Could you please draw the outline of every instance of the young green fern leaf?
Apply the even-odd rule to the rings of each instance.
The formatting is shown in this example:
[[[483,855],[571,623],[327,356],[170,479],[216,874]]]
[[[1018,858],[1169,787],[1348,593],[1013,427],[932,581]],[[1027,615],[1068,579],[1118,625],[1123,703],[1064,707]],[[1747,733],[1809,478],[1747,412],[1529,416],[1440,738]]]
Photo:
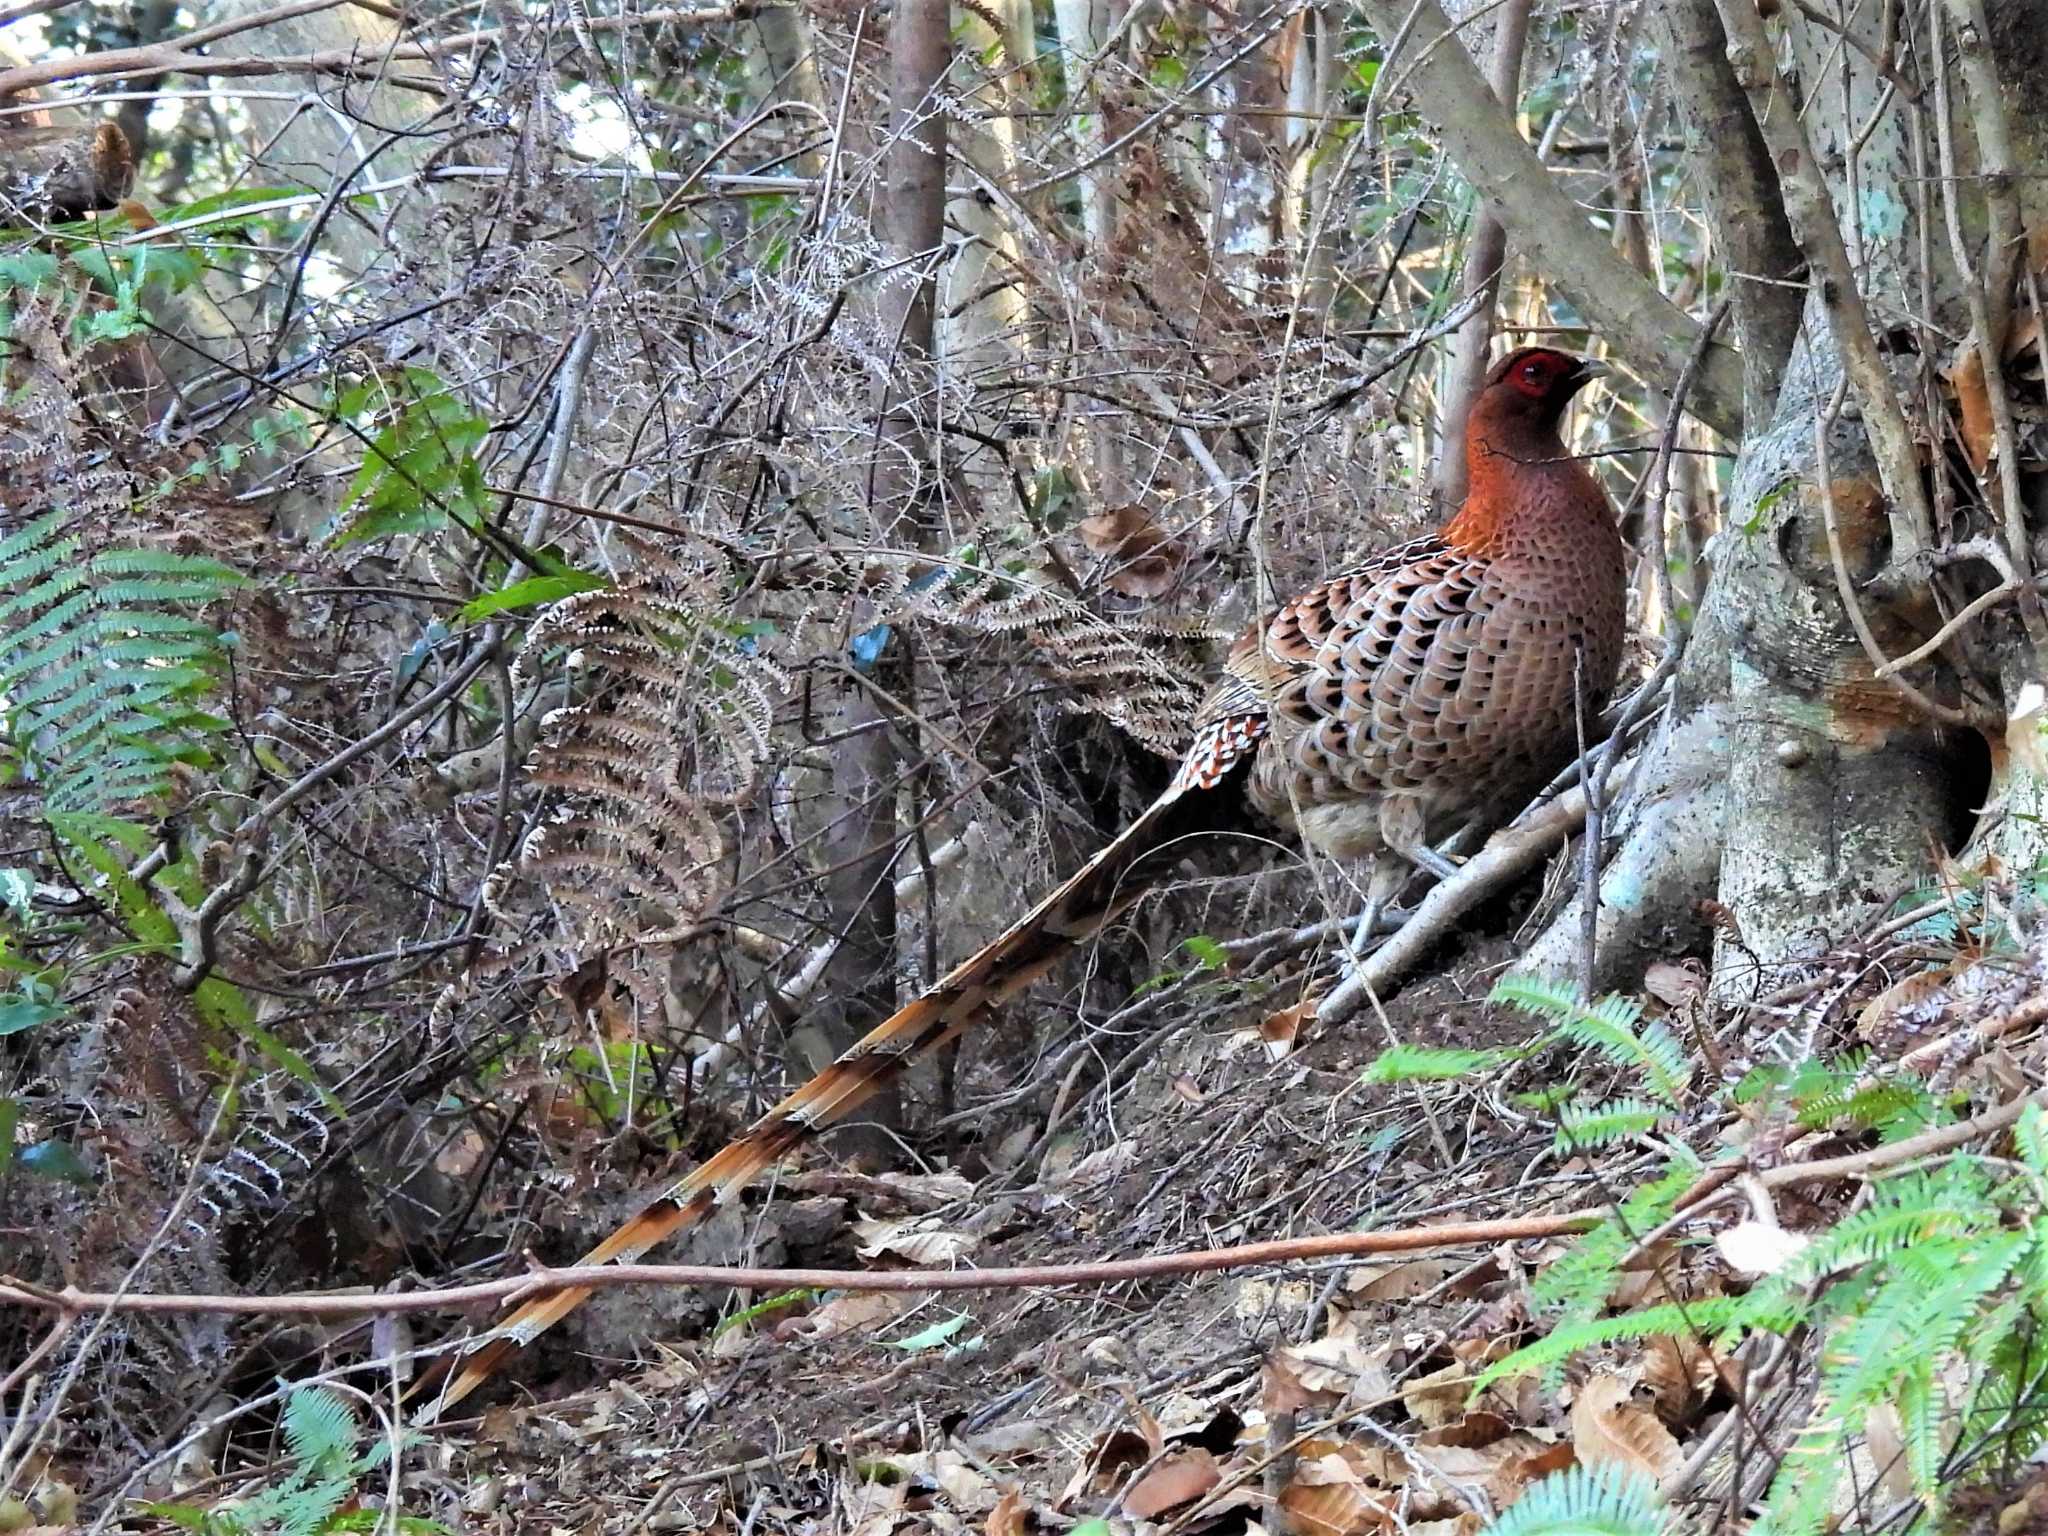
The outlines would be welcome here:
[[[1757,1529],[1775,1536],[1814,1536],[1828,1521],[1844,1463],[1843,1442],[1883,1406],[1896,1415],[1906,1467],[1930,1513],[1938,1515],[1949,1478],[1947,1438],[1958,1425],[1948,1383],[1977,1378],[1973,1400],[2007,1419],[2015,1446],[2040,1433],[2038,1425],[2021,1434],[2018,1419],[2039,1416],[2039,1382],[2006,1381],[1993,1387],[1989,1379],[2011,1369],[2038,1377],[2031,1346],[2015,1351],[2011,1342],[2022,1330],[2030,1336],[2048,1293],[2039,1281],[2041,1239],[2033,1229],[2040,1205],[2028,1192],[2007,1207],[2013,1189],[1996,1187],[1973,1159],[1959,1157],[1940,1169],[1885,1181],[1869,1209],[1842,1220],[1774,1282],[1780,1290],[1847,1269],[1847,1277],[1828,1286],[1804,1320],[1832,1319],[1821,1353],[1818,1390],[1806,1426],[1774,1479]],[[1771,1286],[1752,1294],[1762,1302]]]
[[[1668,1526],[1654,1487],[1645,1477],[1612,1466],[1596,1469],[1574,1467],[1533,1484],[1503,1515],[1485,1528],[1485,1536],[1659,1536]]]
[[[1547,1370],[1564,1363],[1582,1350],[1618,1341],[1664,1336],[1695,1337],[1746,1325],[1752,1320],[1752,1305],[1747,1297],[1710,1297],[1679,1303],[1664,1303],[1615,1316],[1563,1323],[1539,1340],[1488,1366],[1474,1382],[1473,1396],[1496,1381]]]
[[[1861,1128],[1876,1130],[1887,1140],[1895,1140],[1928,1129],[1943,1119],[1935,1100],[1922,1085],[1896,1078],[1858,1086],[1852,1077],[1810,1096],[1799,1098],[1798,1123],[1807,1128],[1820,1128],[1844,1121]]]
[[[2023,1113],[2015,1129],[2015,1142],[2027,1167],[2037,1180],[2048,1179],[2048,1118],[2038,1105],[2030,1105]]]
[[[1551,1021],[1562,1036],[1639,1075],[1654,1096],[1674,1107],[1680,1103],[1694,1069],[1683,1046],[1660,1022],[1638,1028],[1641,1006],[1635,1000],[1613,995],[1591,1006],[1580,1001],[1570,984],[1540,976],[1508,975],[1495,985],[1489,1000],[1508,1003]]]
[[[357,1457],[361,1426],[348,1402],[327,1388],[306,1387],[288,1395],[282,1417],[285,1446],[294,1466],[282,1480],[241,1499],[230,1511],[207,1511],[207,1524],[198,1528],[247,1536],[320,1536],[336,1528],[336,1515],[355,1492],[360,1477],[382,1459],[381,1455]],[[155,1512],[176,1516],[175,1507],[155,1506]]]
[[[1530,1287],[1531,1308],[1559,1315],[1565,1321],[1593,1316],[1605,1303],[1613,1289],[1620,1264],[1638,1236],[1661,1223],[1683,1193],[1693,1185],[1703,1166],[1688,1156],[1673,1159],[1665,1174],[1629,1195],[1620,1212],[1586,1234],[1540,1275]]]
[[[1417,1081],[1456,1080],[1488,1071],[1520,1053],[1504,1049],[1465,1049],[1428,1047],[1399,1043],[1382,1052],[1364,1069],[1360,1081],[1368,1086]]]
[[[1561,1111],[1553,1148],[1561,1157],[1613,1143],[1627,1136],[1643,1134],[1654,1128],[1667,1112],[1667,1108],[1641,1099],[1623,1098],[1595,1104],[1567,1106]]]

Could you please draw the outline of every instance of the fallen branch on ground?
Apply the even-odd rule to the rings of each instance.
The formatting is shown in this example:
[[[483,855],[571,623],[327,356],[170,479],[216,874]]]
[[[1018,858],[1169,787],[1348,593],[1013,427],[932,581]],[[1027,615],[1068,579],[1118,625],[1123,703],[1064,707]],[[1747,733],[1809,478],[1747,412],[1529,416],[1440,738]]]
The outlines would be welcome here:
[[[0,1275],[0,1302],[59,1311],[99,1311],[329,1317],[442,1310],[485,1302],[509,1305],[552,1291],[574,1288],[605,1289],[631,1285],[722,1286],[756,1290],[833,1289],[862,1292],[937,1292],[1109,1284],[1309,1259],[1400,1253],[1568,1235],[1589,1228],[1601,1219],[1600,1211],[1331,1234],[1113,1261],[985,1269],[884,1271],[636,1264],[548,1267],[494,1281],[410,1293],[334,1292],[291,1293],[272,1297],[207,1294],[128,1294],[46,1290]]]
[[[1116,1261],[984,1269],[879,1271],[642,1264],[542,1267],[518,1277],[411,1293],[315,1292],[266,1296],[106,1293],[47,1290],[0,1275],[0,1302],[65,1313],[131,1312],[325,1317],[422,1312],[489,1302],[503,1305],[568,1288],[606,1289],[633,1285],[716,1286],[775,1291],[803,1288],[860,1292],[952,1292],[1111,1284],[1312,1259],[1370,1256],[1565,1236],[1591,1229],[1610,1214],[1605,1208],[1561,1214],[1320,1235]],[[2006,1102],[1958,1124],[1844,1157],[1770,1167],[1757,1175],[1766,1188],[1861,1176],[1945,1151],[2011,1126],[2031,1104],[2048,1108],[2048,1088]],[[1681,1211],[1699,1204],[1748,1168],[1742,1163],[1710,1169],[1678,1203]]]

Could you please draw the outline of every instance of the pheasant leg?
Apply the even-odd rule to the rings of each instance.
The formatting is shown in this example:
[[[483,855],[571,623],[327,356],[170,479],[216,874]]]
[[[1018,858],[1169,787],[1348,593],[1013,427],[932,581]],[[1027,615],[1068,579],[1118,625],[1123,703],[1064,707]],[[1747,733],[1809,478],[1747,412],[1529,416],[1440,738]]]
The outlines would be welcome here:
[[[1458,864],[1425,843],[1419,843],[1411,848],[1402,848],[1395,851],[1439,880],[1449,879],[1459,871]]]
[[[1381,918],[1406,881],[1411,870],[1405,860],[1390,850],[1370,855],[1367,894],[1364,906],[1348,947],[1349,960],[1354,967],[1361,961],[1371,944]]]

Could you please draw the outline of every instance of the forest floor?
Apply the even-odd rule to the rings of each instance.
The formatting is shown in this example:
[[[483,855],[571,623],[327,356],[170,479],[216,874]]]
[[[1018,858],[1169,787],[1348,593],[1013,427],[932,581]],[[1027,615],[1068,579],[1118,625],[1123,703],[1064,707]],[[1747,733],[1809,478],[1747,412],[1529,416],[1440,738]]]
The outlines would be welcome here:
[[[562,1374],[553,1388],[522,1372],[528,1400],[445,1425],[433,1442],[440,1476],[480,1531],[979,1531],[1002,1536],[1106,1514],[1164,1532],[1266,1529],[1472,1531],[1534,1477],[1569,1464],[1588,1436],[1606,1435],[1660,1466],[1714,1428],[1712,1367],[1702,1350],[1632,1348],[1614,1368],[1545,1385],[1524,1376],[1469,1402],[1468,1376],[1526,1338],[1525,1285],[1567,1245],[1550,1239],[1365,1262],[1346,1259],[1084,1289],[802,1296],[763,1310],[760,1296],[732,1298],[717,1329],[679,1316],[676,1337],[650,1331],[650,1292],[612,1292],[570,1343],[543,1354]],[[1611,1146],[1596,1163],[1554,1155],[1552,1122],[1514,1108],[1514,1093],[1542,1083],[1524,1067],[1472,1084],[1361,1086],[1360,1071],[1391,1038],[1473,1049],[1521,1043],[1539,1030],[1529,1016],[1483,1001],[1511,951],[1502,941],[1342,1028],[1269,1047],[1256,1028],[1182,1031],[1106,1104],[1101,1093],[1035,1163],[973,1180],[947,1169],[914,1175],[813,1174],[749,1215],[755,1261],[886,1268],[953,1263],[982,1267],[1106,1260],[1321,1233],[1581,1211],[1635,1187],[1659,1161],[1643,1144]],[[1635,1258],[1614,1305],[1709,1283],[1666,1242]]]
[[[1076,1069],[1024,1031],[986,1031],[959,1063],[953,1147],[932,1130],[914,1172],[863,1166],[856,1137],[807,1146],[771,1181],[653,1259],[780,1268],[973,1270],[1128,1260],[1330,1234],[1425,1233],[1402,1253],[1289,1261],[1116,1283],[947,1292],[605,1290],[442,1423],[409,1438],[395,1474],[401,1508],[451,1531],[631,1536],[646,1532],[1148,1536],[1288,1532],[1309,1536],[1473,1536],[1541,1479],[1575,1466],[1641,1474],[1695,1530],[1743,1524],[1815,1416],[1842,1477],[1814,1510],[1884,1529],[1925,1498],[1928,1464],[1887,1400],[1833,1423],[1822,1324],[1751,1327],[1724,1353],[1711,1317],[1784,1277],[1795,1301],[1863,1262],[1826,1242],[1890,1198],[1937,1268],[2031,1227],[2033,1206],[1998,1202],[1968,1179],[1936,1187],[1947,1153],[1987,1148],[1984,1167],[2040,1157],[2038,1119],[2014,1154],[1998,1150],[2027,1105],[2047,1102],[2048,944],[1959,951],[1951,915],[1927,906],[1875,922],[1742,1008],[1710,1006],[1697,965],[1652,966],[1642,1004],[1542,1004],[1528,985],[1495,991],[1519,954],[1509,911],[1380,1009],[1322,1028],[1286,984],[1252,1000],[1227,963],[1186,972],[1147,993],[1172,1000],[1123,1034],[1115,1066],[1084,1052]],[[585,1156],[576,1186],[518,1173],[518,1207],[480,1213],[501,1247],[514,1214],[537,1225],[547,1257],[565,1260],[608,1231],[663,1172]],[[2048,1530],[2048,1473],[2018,1437],[2007,1455],[1953,1441],[1954,1454],[1995,1472],[1984,1491],[1955,1484],[1949,1529],[2009,1536]],[[271,1421],[255,1419],[220,1461],[242,1469],[147,1491],[227,1514],[281,1475]],[[1380,1082],[1368,1068],[1395,1044],[1444,1052],[1437,1072]],[[708,1103],[696,1117],[699,1156],[731,1129]],[[936,1073],[915,1084],[913,1125],[933,1125]],[[364,1461],[355,1496],[384,1499],[389,1474]],[[1434,1230],[1479,1221],[1521,1224],[1481,1240]],[[363,1326],[350,1336],[380,1355],[406,1339]],[[1881,1285],[1841,1284],[1851,1306]],[[123,1529],[171,1530],[132,1513]]]

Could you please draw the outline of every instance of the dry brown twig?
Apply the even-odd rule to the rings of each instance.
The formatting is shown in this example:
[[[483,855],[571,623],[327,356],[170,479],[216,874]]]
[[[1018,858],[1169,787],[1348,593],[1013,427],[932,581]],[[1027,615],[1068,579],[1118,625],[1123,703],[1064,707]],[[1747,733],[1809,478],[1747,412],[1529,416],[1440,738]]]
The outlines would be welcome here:
[[[1115,1261],[976,1269],[879,1271],[729,1266],[621,1264],[537,1268],[524,1276],[412,1293],[296,1293],[274,1296],[108,1293],[45,1289],[0,1276],[0,1301],[62,1313],[202,1313],[219,1315],[333,1317],[400,1314],[488,1304],[501,1305],[559,1289],[637,1286],[715,1286],[768,1291],[795,1289],[930,1293],[1123,1284],[1131,1281],[1309,1260],[1414,1252],[1564,1236],[1587,1230],[1608,1217],[1608,1207],[1560,1214],[1319,1235]],[[1755,1172],[1766,1190],[1863,1177],[1961,1147],[2014,1125],[2029,1107],[2048,1107],[2048,1088],[2024,1094],[1966,1120],[1900,1141],[1836,1158],[1789,1163]],[[1727,1164],[1708,1171],[1677,1203],[1678,1213],[1698,1215],[1708,1198],[1744,1172],[1742,1164]]]
[[[478,29],[430,42],[397,42],[375,54],[348,47],[293,55],[212,55],[190,51],[212,41],[300,15],[332,8],[343,0],[302,0],[196,31],[172,43],[103,50],[0,70],[0,101],[60,81],[118,76],[137,83],[175,72],[216,77],[240,77],[285,74],[334,74],[383,79],[390,84],[439,90],[438,83],[385,75],[390,64],[427,61],[498,44],[508,35],[505,28]],[[591,16],[586,23],[593,32],[662,25],[705,25],[739,18],[744,5],[706,9],[658,8],[616,16]]]

